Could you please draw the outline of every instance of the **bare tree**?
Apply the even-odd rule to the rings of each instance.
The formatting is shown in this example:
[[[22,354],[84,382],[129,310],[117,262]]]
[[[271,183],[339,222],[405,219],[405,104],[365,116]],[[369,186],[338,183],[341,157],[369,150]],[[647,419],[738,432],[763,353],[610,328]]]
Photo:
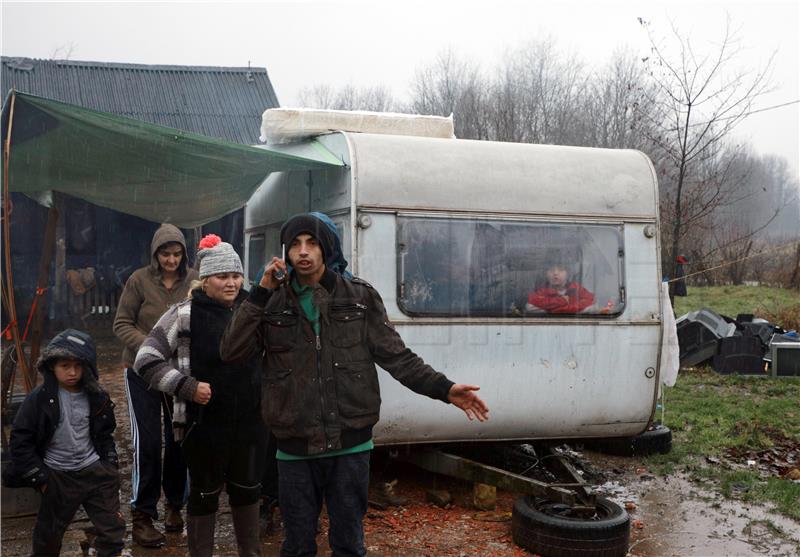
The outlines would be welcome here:
[[[648,145],[646,139],[652,132],[652,106],[646,99],[653,96],[653,84],[646,78],[645,69],[638,57],[630,50],[617,50],[606,65],[593,73],[584,96],[582,109],[579,123],[582,127],[580,145],[609,148],[627,148],[646,149]]]
[[[408,110],[414,113],[446,116],[453,115],[456,136],[461,138],[480,139],[488,139],[487,98],[487,87],[478,65],[455,55],[452,49],[445,49],[438,54],[432,62],[417,69],[410,88],[412,97]]]
[[[733,262],[747,255],[760,244],[765,232],[776,217],[779,210],[772,202],[772,195],[765,193],[772,187],[764,178],[764,167],[760,159],[751,154],[742,146],[721,143],[710,149],[706,157],[695,166],[692,176],[685,177],[682,201],[682,221],[681,236],[678,243],[686,249],[690,245],[694,267],[711,267],[731,262],[731,270],[706,275],[709,284],[714,284],[718,277],[739,284],[746,274],[753,279],[754,267],[760,262],[748,259],[739,265]],[[668,165],[661,187],[661,222],[673,223],[677,216],[673,193],[675,184],[675,168]],[[662,245],[673,245],[672,236],[662,237]],[[675,230],[669,224],[662,234],[669,235]],[[670,268],[671,260],[662,261],[665,269]]]
[[[755,245],[752,232],[747,226],[733,221],[713,231],[714,243],[719,246],[719,259],[727,264],[719,270],[729,284],[741,285],[747,277],[751,267],[748,259],[753,252]]]
[[[792,259],[791,274],[787,287],[789,288],[800,289],[800,242],[798,242],[795,251],[794,255]]]
[[[364,110],[378,112],[389,112],[395,110],[395,103],[391,91],[386,87],[382,85],[358,88],[350,83],[336,90],[327,84],[320,84],[309,88],[302,89],[299,94],[300,104],[305,107],[339,110]]]
[[[653,115],[654,130],[649,138],[657,149],[662,151],[670,171],[667,175],[672,183],[667,185],[672,213],[670,242],[666,250],[668,264],[674,277],[677,270],[676,257],[681,251],[688,221],[685,204],[689,184],[693,184],[696,194],[702,197],[700,191],[708,187],[713,189],[701,202],[701,215],[719,205],[723,180],[708,181],[699,177],[702,165],[713,160],[731,131],[749,114],[755,101],[770,89],[769,76],[772,65],[772,59],[762,69],[754,72],[732,70],[741,48],[728,20],[721,40],[711,53],[697,53],[690,38],[672,24],[672,47],[655,38],[648,22],[639,19],[647,31],[651,43],[650,74],[656,86],[656,94],[650,100],[657,112]],[[723,173],[729,167],[723,164],[720,169]]]
[[[535,143],[566,144],[580,144],[580,109],[586,90],[587,80],[583,63],[575,56],[561,56],[557,50],[555,41],[549,38],[529,42],[514,50],[507,52],[497,74],[492,88],[493,94],[494,134],[497,140]]]
[[[298,96],[300,106],[304,107],[313,108],[332,109],[335,101],[335,93],[330,85],[326,84],[319,84],[314,86],[301,89]]]
[[[739,72],[735,67],[740,48],[728,22],[722,40],[706,54],[698,54],[689,38],[673,26],[669,49],[656,39],[646,22],[642,21],[651,39],[651,55],[643,60],[624,50],[616,51],[603,68],[590,72],[577,57],[559,52],[553,39],[532,40],[506,52],[499,63],[487,74],[475,63],[447,49],[417,71],[410,87],[412,98],[402,111],[453,116],[457,137],[465,138],[639,149],[651,156],[660,182],[663,268],[674,273],[677,254],[689,255],[695,270],[718,265],[728,258],[741,258],[760,249],[766,232],[797,236],[800,230],[800,189],[788,172],[785,161],[758,158],[744,145],[735,143],[730,132],[751,110],[754,102],[768,89],[770,61],[761,72]],[[359,89],[351,85],[336,90],[320,84],[300,94],[305,105],[327,108],[385,110],[395,105],[388,90],[381,87]],[[740,281],[746,276],[759,278],[752,259],[728,273],[728,280]],[[723,272],[700,275],[711,284],[725,276]]]
[[[771,235],[800,239],[800,184],[790,171],[786,159],[774,156],[763,156],[759,161],[761,169],[760,179],[762,187],[768,194],[768,198],[771,205],[768,209],[776,209],[778,213],[775,220],[768,229]]]
[[[51,54],[50,58],[54,60],[58,59],[63,60],[70,60],[76,48],[76,43],[72,42],[62,44],[54,48]]]
[[[491,119],[492,125],[492,137],[498,141],[521,142],[525,140],[525,132],[522,113],[521,92],[523,88],[522,79],[514,65],[507,63],[499,70],[498,75],[492,87],[492,115]]]

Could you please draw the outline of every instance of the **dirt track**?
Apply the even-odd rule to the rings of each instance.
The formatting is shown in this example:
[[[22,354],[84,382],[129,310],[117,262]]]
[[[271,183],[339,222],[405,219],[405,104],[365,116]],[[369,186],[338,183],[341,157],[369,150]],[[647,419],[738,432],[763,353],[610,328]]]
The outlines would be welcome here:
[[[680,476],[660,478],[648,475],[638,460],[598,455],[586,452],[584,457],[606,477],[606,492],[620,503],[632,503],[631,555],[640,556],[771,555],[800,555],[800,525],[759,508],[747,507],[701,490]],[[510,557],[530,554],[514,545],[511,539],[510,515],[515,495],[499,492],[496,511],[479,512],[471,507],[471,485],[423,472],[410,466],[394,462],[385,467],[379,459],[372,468],[375,473],[399,480],[396,491],[410,500],[407,506],[385,510],[370,509],[365,522],[368,556],[416,557],[421,556],[479,556]],[[120,349],[112,339],[100,342],[99,366],[102,383],[115,401],[118,427],[116,434],[121,463],[121,498],[123,515],[129,520],[130,478],[130,428],[119,357]],[[2,555],[9,557],[28,555],[34,517],[2,520]],[[167,535],[167,545],[159,549],[145,549],[131,544],[129,527],[126,544],[133,556],[186,555],[185,533]],[[237,555],[228,507],[224,503],[218,520],[215,555]],[[81,511],[65,536],[63,555],[81,555],[79,544],[89,523]],[[426,489],[448,489],[454,497],[454,504],[444,510],[425,501]],[[281,534],[277,533],[263,541],[264,557],[278,556]],[[327,521],[323,516],[319,540],[321,556],[329,553],[325,541]],[[769,524],[778,527],[784,534],[778,534]]]

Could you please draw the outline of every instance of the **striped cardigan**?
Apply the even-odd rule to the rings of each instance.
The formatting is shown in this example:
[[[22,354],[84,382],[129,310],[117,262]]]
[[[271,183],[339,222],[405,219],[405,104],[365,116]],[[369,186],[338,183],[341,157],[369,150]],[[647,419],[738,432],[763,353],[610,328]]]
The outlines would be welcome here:
[[[199,382],[191,375],[190,360],[190,321],[192,300],[188,299],[172,306],[163,314],[141,345],[134,362],[134,369],[152,388],[171,395],[175,398],[173,408],[172,424],[176,440],[182,440],[187,423],[186,402],[192,400]]]

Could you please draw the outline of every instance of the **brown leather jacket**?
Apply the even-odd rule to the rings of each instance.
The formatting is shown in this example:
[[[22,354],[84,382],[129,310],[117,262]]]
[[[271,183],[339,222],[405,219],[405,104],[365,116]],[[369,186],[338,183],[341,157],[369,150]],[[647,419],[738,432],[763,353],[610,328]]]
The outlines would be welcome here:
[[[347,279],[326,269],[319,284],[314,288],[313,299],[320,312],[320,335],[316,336],[288,282],[273,291],[256,287],[235,312],[222,337],[220,353],[224,361],[242,361],[257,351],[263,353],[262,384],[262,411],[265,421],[278,439],[278,448],[289,454],[302,456],[351,447],[371,439],[373,425],[378,421],[381,402],[376,363],[413,391],[445,402],[452,383],[442,374],[435,371],[407,347],[388,319],[380,295],[367,283],[357,278]]]

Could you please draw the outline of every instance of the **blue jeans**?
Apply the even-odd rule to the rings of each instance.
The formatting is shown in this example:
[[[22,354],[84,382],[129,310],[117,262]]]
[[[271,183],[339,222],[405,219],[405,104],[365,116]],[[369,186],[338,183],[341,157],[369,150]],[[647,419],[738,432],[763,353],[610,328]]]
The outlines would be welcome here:
[[[370,451],[347,455],[294,461],[278,461],[279,499],[285,537],[280,553],[280,557],[314,557],[317,551],[316,538],[319,515],[324,501],[326,505],[330,523],[328,540],[332,551],[332,557],[363,557],[366,553],[363,530],[363,518],[367,510]]]

